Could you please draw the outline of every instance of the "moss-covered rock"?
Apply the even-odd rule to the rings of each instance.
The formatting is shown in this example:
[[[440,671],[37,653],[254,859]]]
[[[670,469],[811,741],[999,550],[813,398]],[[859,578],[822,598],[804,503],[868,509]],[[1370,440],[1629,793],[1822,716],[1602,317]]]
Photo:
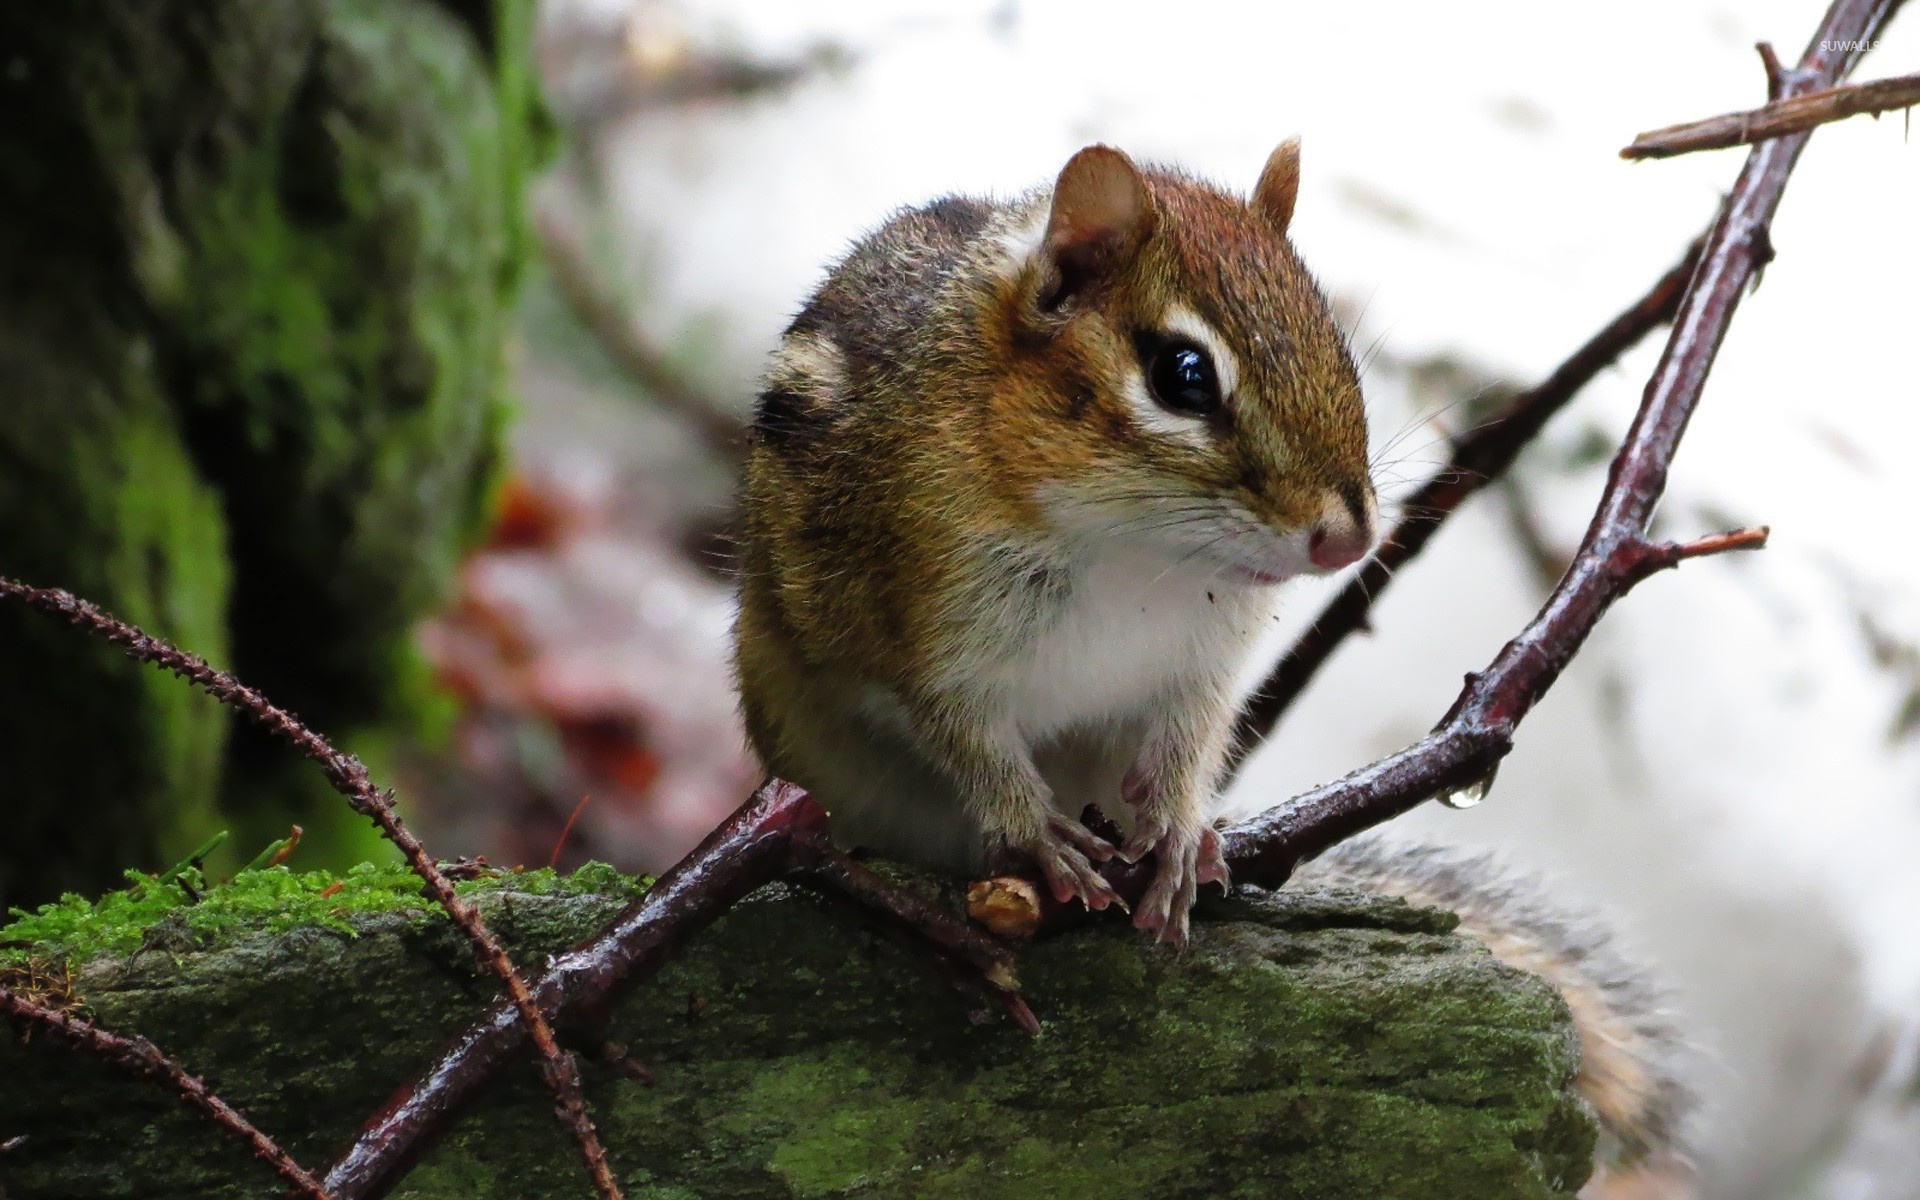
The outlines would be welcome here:
[[[1543,982],[1505,967],[1453,931],[1452,915],[1338,891],[1292,891],[1212,903],[1187,954],[1164,952],[1111,923],[1029,947],[1020,974],[1045,1031],[1034,1039],[1000,1021],[977,1027],[902,951],[843,925],[807,898],[771,888],[742,905],[619,1009],[614,1030],[657,1076],[646,1088],[589,1063],[588,1092],[629,1197],[1224,1197],[1229,1196],[1447,1200],[1571,1196],[1586,1176],[1594,1132],[1571,1088],[1577,1054],[1564,1006]],[[359,938],[315,926],[269,936],[183,932],[184,920],[159,914],[145,951],[97,957],[79,972],[79,990],[107,1026],[147,1034],[209,1080],[305,1161],[318,1166],[343,1147],[353,1128],[494,995],[460,942],[428,913],[353,917]],[[14,1200],[270,1196],[278,1190],[264,1169],[162,1092],[51,1044],[0,1043],[0,1139],[27,1137],[0,1167]],[[571,1197],[586,1194],[582,1170],[529,1069],[494,1093],[394,1193],[406,1197]],[[485,902],[497,929],[531,962],[597,926],[623,899],[506,891]]]
[[[340,732],[408,712],[419,696],[409,626],[447,586],[459,551],[480,520],[501,437],[510,310],[524,245],[522,187],[535,140],[526,41],[533,0],[183,0],[162,4],[77,0],[0,6],[0,570],[77,592],[239,673],[322,728]],[[319,787],[249,730],[228,737],[220,713],[37,618],[0,612],[0,755],[10,766],[0,850],[0,902],[111,886],[126,865],[159,865],[197,842],[223,766],[240,845],[284,831],[285,811],[249,828],[257,801]],[[345,824],[337,803],[303,813],[311,835]],[[59,830],[77,810],[90,816],[84,836]]]

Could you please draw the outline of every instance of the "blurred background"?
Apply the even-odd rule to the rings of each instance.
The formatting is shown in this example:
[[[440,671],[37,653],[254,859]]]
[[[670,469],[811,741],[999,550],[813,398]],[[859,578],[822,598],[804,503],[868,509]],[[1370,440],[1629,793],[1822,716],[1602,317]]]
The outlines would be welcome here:
[[[935,3],[301,1],[276,8],[197,0],[160,17],[109,4],[0,19],[0,164],[0,571],[83,593],[237,670],[368,757],[440,855],[658,870],[678,858],[753,786],[726,669],[732,474],[760,363],[827,263],[893,209],[948,191],[1012,193],[1049,180],[1073,149],[1098,140],[1247,189],[1274,142],[1298,132],[1306,147],[1294,236],[1363,354],[1376,445],[1400,437],[1383,482],[1404,492],[1446,458],[1446,438],[1549,370],[1668,268],[1713,215],[1742,151],[1628,165],[1616,153],[1637,131],[1761,103],[1760,39],[1795,57],[1821,14],[1808,0],[1632,0],[1588,11],[1530,4]],[[1485,804],[1412,813],[1392,835],[1490,849],[1606,919],[1665,979],[1702,1048],[1710,1197],[1920,1198],[1920,563],[1908,525],[1920,431],[1920,154],[1898,115],[1828,126],[1812,138],[1772,233],[1779,256],[1732,326],[1659,517],[1667,537],[1770,524],[1771,546],[1652,579],[1612,613],[1523,731]],[[225,828],[230,871],[297,820],[308,832],[294,865],[337,865],[381,851],[305,769],[175,686],[31,617],[0,609],[1,904],[111,886],[123,866],[158,870]],[[1415,740],[1543,600],[1581,534],[1662,338],[1602,377],[1434,541],[1249,766],[1229,799],[1248,812]],[[1893,24],[1858,78],[1920,70],[1920,20]],[[1277,656],[1334,585],[1299,583],[1268,651]]]

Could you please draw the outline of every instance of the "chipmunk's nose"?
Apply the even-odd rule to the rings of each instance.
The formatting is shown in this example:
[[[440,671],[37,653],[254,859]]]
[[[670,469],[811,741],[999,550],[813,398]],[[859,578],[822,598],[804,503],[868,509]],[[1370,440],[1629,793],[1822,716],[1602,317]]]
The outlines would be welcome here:
[[[1373,506],[1370,489],[1343,490],[1337,495],[1329,497],[1320,520],[1309,535],[1308,555],[1314,565],[1327,570],[1337,570],[1351,565],[1366,556],[1372,547],[1374,536]]]

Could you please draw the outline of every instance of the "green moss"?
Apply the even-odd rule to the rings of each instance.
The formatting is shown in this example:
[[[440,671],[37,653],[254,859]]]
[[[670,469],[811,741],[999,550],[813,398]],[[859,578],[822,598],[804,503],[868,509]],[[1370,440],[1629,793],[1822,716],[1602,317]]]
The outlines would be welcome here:
[[[190,865],[163,877],[128,871],[127,887],[92,900],[72,893],[30,912],[15,908],[12,923],[0,927],[0,962],[34,959],[79,965],[101,956],[124,956],[144,950],[216,950],[246,936],[316,927],[354,937],[358,918],[392,913],[437,920],[436,908],[422,894],[421,881],[407,866],[396,864],[360,864],[341,876],[327,871],[293,872],[282,866],[241,871],[230,880],[211,885],[202,871]],[[495,874],[455,883],[457,893],[481,899],[507,894],[533,897],[634,896],[644,891],[648,881],[626,876],[604,863],[591,862],[566,875],[547,869]]]

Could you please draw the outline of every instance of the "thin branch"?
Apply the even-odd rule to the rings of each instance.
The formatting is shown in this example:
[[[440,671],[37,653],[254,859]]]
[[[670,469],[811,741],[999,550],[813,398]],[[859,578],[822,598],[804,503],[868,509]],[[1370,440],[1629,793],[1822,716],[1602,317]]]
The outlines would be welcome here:
[[[688,424],[713,456],[725,462],[738,463],[747,449],[746,428],[719,398],[709,395],[684,376],[639,325],[596,269],[579,224],[563,212],[561,203],[549,192],[532,203],[533,223],[545,261],[563,298],[615,363],[644,388],[652,399]]]
[[[536,985],[539,1002],[578,1037],[593,1038],[603,1029],[618,998],[656,974],[685,940],[715,920],[748,892],[782,878],[829,895],[871,917],[894,937],[910,941],[997,999],[1026,1027],[1037,1025],[1015,992],[1011,951],[960,917],[891,885],[834,850],[826,838],[826,813],[800,787],[770,779],[753,797],[596,936],[555,959]],[[343,1200],[373,1200],[388,1193],[415,1159],[489,1083],[524,1052],[526,1033],[505,1006],[497,1005],[369,1125],[328,1175],[327,1184]]]
[[[1843,86],[1778,100],[1756,109],[1726,114],[1642,133],[1619,154],[1629,160],[1667,158],[1696,151],[1727,148],[1811,130],[1815,126],[1863,114],[1875,114],[1920,104],[1920,73],[1859,84]]]
[[[555,1098],[558,1113],[578,1145],[602,1197],[617,1200],[620,1194],[586,1109],[574,1058],[559,1047],[550,1025],[500,943],[485,926],[475,908],[463,899],[394,809],[391,793],[378,790],[357,758],[343,753],[293,715],[230,675],[60,589],[38,588],[0,575],[0,593],[87,630],[122,648],[130,657],[168,670],[250,717],[319,764],[330,785],[345,798],[352,808],[375,822],[422,880],[426,894],[442,907],[502,983],[518,1019],[524,1021],[540,1054],[542,1075]]]
[[[1229,776],[1236,771],[1247,753],[1263,741],[1337,648],[1354,632],[1367,628],[1371,610],[1391,585],[1397,570],[1421,552],[1442,523],[1470,496],[1505,473],[1550,419],[1599,374],[1653,330],[1671,321],[1699,261],[1699,242],[1643,296],[1618,315],[1536,387],[1517,396],[1502,413],[1456,439],[1450,461],[1402,504],[1403,516],[1375,554],[1322,611],[1313,624],[1245,702],[1236,725]]]
[[[176,1092],[182,1101],[209,1116],[216,1124],[247,1144],[254,1156],[267,1164],[301,1195],[314,1200],[334,1200],[321,1184],[267,1135],[215,1094],[202,1079],[186,1071],[143,1037],[114,1034],[70,1012],[39,1005],[0,984],[0,1012],[133,1075],[162,1082]]]
[[[1764,548],[1770,535],[1770,527],[1760,526],[1706,536],[1683,543],[1631,543],[1646,552],[1646,561],[1633,568],[1647,574],[1673,567],[1688,559],[1711,556],[1734,551]]]

